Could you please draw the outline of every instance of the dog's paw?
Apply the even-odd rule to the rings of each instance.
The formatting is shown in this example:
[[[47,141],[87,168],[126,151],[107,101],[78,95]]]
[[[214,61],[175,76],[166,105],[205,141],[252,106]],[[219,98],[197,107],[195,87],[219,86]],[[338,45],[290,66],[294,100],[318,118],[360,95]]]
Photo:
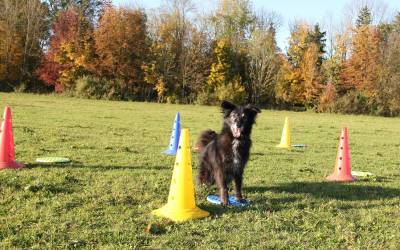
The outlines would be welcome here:
[[[236,198],[236,201],[242,203],[244,201],[246,200],[244,199],[243,198],[240,194],[240,196],[238,195],[234,198]]]
[[[227,198],[222,198],[221,201],[221,205],[224,206],[228,206],[229,204],[229,202]]]
[[[230,204],[227,202],[225,203],[221,202],[221,206],[224,207],[226,207]]]

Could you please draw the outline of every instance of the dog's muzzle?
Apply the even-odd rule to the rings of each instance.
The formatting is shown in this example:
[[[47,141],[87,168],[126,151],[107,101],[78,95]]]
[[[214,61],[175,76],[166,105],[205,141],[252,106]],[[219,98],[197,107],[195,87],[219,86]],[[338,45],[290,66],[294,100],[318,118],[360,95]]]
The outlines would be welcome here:
[[[231,127],[231,129],[232,133],[235,138],[239,138],[241,134],[240,128],[237,127],[236,124],[233,124]]]

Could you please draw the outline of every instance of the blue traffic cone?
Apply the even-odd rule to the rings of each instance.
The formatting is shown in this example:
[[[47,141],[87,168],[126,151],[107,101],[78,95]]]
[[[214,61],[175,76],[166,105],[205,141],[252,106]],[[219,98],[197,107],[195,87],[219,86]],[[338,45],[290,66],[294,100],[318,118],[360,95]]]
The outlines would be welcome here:
[[[172,155],[176,155],[177,149],[178,149],[180,133],[180,116],[179,112],[177,112],[175,118],[174,125],[173,123],[173,128],[168,149],[164,151],[165,154]]]

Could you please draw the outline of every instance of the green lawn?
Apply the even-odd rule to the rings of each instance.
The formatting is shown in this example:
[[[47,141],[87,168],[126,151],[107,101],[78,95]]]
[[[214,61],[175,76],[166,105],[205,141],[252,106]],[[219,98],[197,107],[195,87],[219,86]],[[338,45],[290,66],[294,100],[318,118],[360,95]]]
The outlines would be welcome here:
[[[190,129],[192,144],[202,129],[209,128],[219,130],[221,125],[220,113],[217,107],[86,100],[53,96],[0,93],[0,113],[6,104],[12,107],[17,160],[27,163],[27,167],[20,170],[0,170],[0,249],[21,248],[47,249],[62,248],[151,249],[233,249],[262,248],[343,249],[347,248],[366,249],[400,249],[400,119],[375,117],[262,110],[253,131],[253,145],[251,157],[245,172],[244,195],[254,203],[248,208],[225,208],[208,204],[204,197],[215,190],[196,186],[196,199],[199,207],[211,212],[211,217],[177,224],[153,216],[149,213],[166,203],[175,158],[160,153],[168,144],[175,112],[180,110],[182,126]],[[375,172],[374,177],[347,184],[324,183],[324,178],[333,171],[340,132],[343,125],[348,126],[352,170]],[[289,116],[293,125],[292,142],[308,144],[307,149],[290,151],[274,148],[279,142],[285,115]],[[66,156],[74,161],[66,165],[44,165],[35,163],[35,159],[44,156]],[[149,234],[145,229],[151,223],[161,223],[161,234]],[[193,173],[197,173],[197,155],[193,154]]]

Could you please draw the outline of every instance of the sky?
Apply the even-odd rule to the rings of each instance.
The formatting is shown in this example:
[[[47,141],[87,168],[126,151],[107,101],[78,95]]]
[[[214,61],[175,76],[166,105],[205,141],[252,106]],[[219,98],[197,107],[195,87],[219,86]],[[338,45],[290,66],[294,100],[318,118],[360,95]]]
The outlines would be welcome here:
[[[318,23],[322,26],[323,30],[328,28],[332,22],[335,29],[340,29],[341,24],[340,23],[344,18],[344,13],[350,13],[353,6],[357,3],[362,3],[367,2],[376,6],[384,6],[385,16],[392,17],[396,11],[400,11],[400,0],[252,0],[255,10],[262,9],[269,11],[273,11],[280,15],[281,19],[281,24],[278,30],[277,37],[278,46],[283,50],[286,50],[287,46],[287,41],[290,34],[290,24],[297,20],[305,20],[312,24]],[[113,0],[114,5],[124,5],[133,3],[147,9],[156,8],[162,5],[165,0]],[[193,0],[197,6],[197,8],[211,8],[218,0]],[[381,12],[382,7],[379,11]]]

